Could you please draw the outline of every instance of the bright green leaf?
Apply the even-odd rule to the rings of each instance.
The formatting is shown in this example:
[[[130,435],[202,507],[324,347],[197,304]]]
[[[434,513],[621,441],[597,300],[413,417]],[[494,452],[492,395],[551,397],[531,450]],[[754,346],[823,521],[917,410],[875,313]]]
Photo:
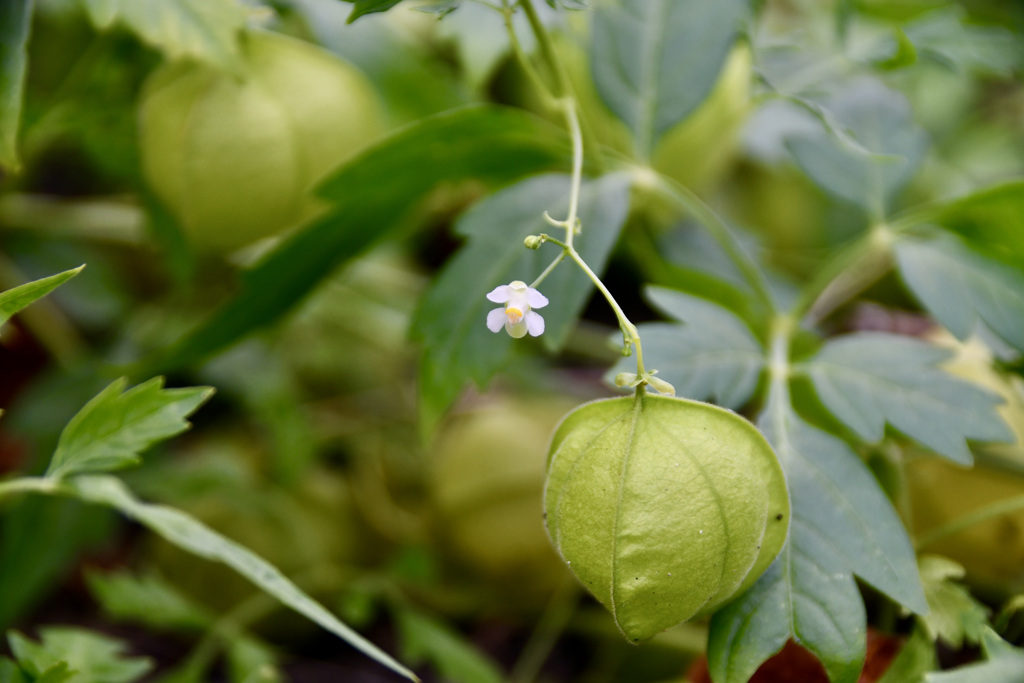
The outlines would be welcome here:
[[[745,323],[733,313],[709,301],[670,289],[649,288],[646,296],[655,307],[684,324],[643,324],[638,327],[643,346],[645,367],[659,370],[658,376],[674,385],[677,395],[698,400],[713,400],[727,408],[740,408],[752,396],[764,363],[764,351]],[[606,375],[606,380],[636,367],[634,358],[622,358]]]
[[[895,250],[900,274],[907,286],[928,311],[943,325],[959,339],[965,339],[975,332],[978,321],[982,321],[1007,342],[1019,350],[1024,351],[1024,274],[999,262],[986,258],[969,249],[960,240],[950,237],[941,237],[926,240],[905,238],[896,242]]]
[[[348,23],[351,23],[361,16],[374,13],[385,12],[401,2],[401,0],[354,0],[353,4],[354,6],[352,11],[348,18]]]
[[[0,656],[0,683],[30,683],[22,672],[21,668],[12,660],[6,657]]]
[[[443,679],[455,683],[501,683],[504,679],[502,672],[495,662],[478,650],[440,621],[407,607],[402,607],[395,610],[396,624],[400,645],[404,658],[415,662],[428,661],[434,665]]]
[[[232,683],[282,683],[283,679],[281,673],[276,665],[277,658],[269,647],[250,637],[233,637],[228,652],[228,662]]]
[[[1001,400],[998,396],[943,371],[938,366],[952,356],[952,352],[909,337],[878,333],[859,333],[835,338],[827,342],[816,356],[797,367],[809,375],[819,396],[832,413],[867,442],[881,441],[886,422],[942,455],[960,464],[970,464],[973,460],[965,440],[1008,441],[1014,437],[995,409]]]
[[[170,507],[145,503],[137,500],[118,478],[110,476],[97,476],[83,475],[66,481],[64,485],[66,491],[86,501],[112,507],[162,536],[166,540],[197,556],[226,564],[264,591],[344,640],[364,654],[385,666],[413,681],[418,680],[414,674],[340,621],[329,611],[306,594],[274,567],[252,552],[209,528],[185,513]]]
[[[782,473],[772,449],[754,426],[733,412],[703,403],[639,392],[635,397],[620,397],[585,404],[565,417],[552,440],[544,503],[546,525],[553,543],[579,580],[610,611],[622,633],[631,640],[646,639],[732,597],[736,591],[753,582],[784,545],[790,506]]]
[[[136,576],[127,571],[106,573],[90,572],[86,577],[91,593],[107,614],[116,619],[138,622],[153,628],[189,631],[200,631],[212,625],[216,619],[207,609],[195,603],[157,575],[152,573]]]
[[[708,649],[709,668],[717,683],[745,683],[765,660],[777,652],[792,638],[820,659],[833,683],[855,683],[862,668],[866,645],[866,616],[854,574],[918,614],[928,610],[908,536],[888,499],[859,457],[842,442],[802,421],[793,411],[786,396],[774,391],[759,424],[775,448],[786,474],[793,510],[789,539],[775,563],[748,592],[715,614],[712,620]]]
[[[709,94],[735,41],[748,4],[747,0],[610,0],[596,5],[593,13],[591,61],[595,85],[604,102],[633,131],[637,157],[647,159],[661,135],[697,108]]]
[[[21,285],[9,290],[0,293],[0,328],[5,323],[16,313],[30,304],[46,295],[79,273],[86,266],[82,265],[77,268]]]
[[[897,656],[890,664],[882,677],[876,683],[921,683],[926,673],[937,668],[937,659],[934,644],[922,628],[918,626],[913,631],[909,639],[904,642]]]
[[[335,205],[329,213],[299,230],[244,275],[240,293],[194,333],[190,334],[153,362],[149,370],[163,371],[193,363],[280,319],[332,272],[386,237],[393,238],[426,196],[440,184],[476,180],[497,187],[525,175],[563,167],[570,156],[564,133],[536,117],[514,109],[489,106],[474,106],[436,115],[405,128],[368,149],[325,181],[319,193]]]
[[[20,165],[17,149],[17,136],[21,115],[24,82],[27,66],[26,48],[29,37],[33,0],[5,0],[0,6],[0,170],[18,171]]]
[[[987,658],[986,662],[963,667],[950,671],[930,673],[925,676],[925,683],[1015,683],[1024,679],[1024,650],[1016,648],[1000,638],[992,629],[986,626],[982,633],[982,645]]]
[[[62,432],[46,476],[58,478],[77,473],[106,471],[123,468],[139,462],[140,453],[156,443],[181,433],[190,427],[187,417],[212,395],[213,390],[207,387],[163,389],[163,378],[157,377],[126,391],[127,379],[117,379],[90,401],[74,416]]]
[[[1018,179],[990,186],[963,197],[958,198],[938,208],[934,220],[944,227],[961,235],[967,242],[978,246],[999,258],[1024,270],[1024,180]]]
[[[246,22],[246,11],[236,0],[81,0],[93,24],[102,31],[116,23],[124,26],[144,41],[165,53],[171,59],[193,58],[236,69],[240,63],[238,42],[240,33]]]
[[[52,627],[40,629],[40,642],[36,643],[13,631],[8,634],[9,645],[20,665],[27,671],[37,677],[42,675],[61,663],[66,663],[69,670],[75,673],[69,678],[59,678],[70,683],[131,683],[152,669],[152,663],[148,658],[126,657],[124,642],[80,628]]]
[[[968,590],[958,583],[965,575],[964,567],[947,558],[933,555],[924,555],[919,561],[921,579],[930,610],[921,620],[925,631],[931,641],[939,639],[955,650],[960,650],[965,643],[976,644],[980,641],[988,621],[988,609],[972,597]]]
[[[799,134],[787,139],[787,146],[805,173],[822,188],[834,195],[870,210],[881,210],[912,177],[923,159],[928,143],[924,130],[914,122],[910,105],[903,95],[872,78],[861,78],[850,82],[820,102],[820,111],[834,119],[832,127],[856,141],[858,148],[848,144],[824,127],[816,131]]]
[[[424,398],[427,423],[444,411],[470,378],[481,387],[509,360],[516,342],[503,332],[494,335],[486,326],[487,312],[497,306],[485,297],[495,287],[516,280],[531,282],[559,254],[556,246],[545,246],[533,251],[522,246],[525,236],[552,230],[542,217],[545,210],[552,216],[565,216],[570,188],[569,177],[545,175],[527,179],[480,202],[461,218],[455,229],[469,241],[443,269],[425,295],[413,321],[412,333],[425,344],[421,372],[421,394]],[[628,213],[629,177],[615,173],[583,184],[578,212],[583,228],[574,246],[594,271],[601,274]],[[544,318],[547,328],[541,338],[548,349],[558,350],[565,342],[594,285],[576,265],[566,260],[538,288],[551,293],[548,306],[538,311]]]

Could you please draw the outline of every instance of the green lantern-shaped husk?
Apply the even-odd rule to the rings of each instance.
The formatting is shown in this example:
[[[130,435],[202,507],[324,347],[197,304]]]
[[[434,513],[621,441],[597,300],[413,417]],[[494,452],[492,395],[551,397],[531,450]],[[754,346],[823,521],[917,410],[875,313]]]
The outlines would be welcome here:
[[[581,406],[567,416],[556,431],[550,450],[544,506],[546,524],[551,540],[576,576],[611,612],[622,632],[631,640],[643,640],[701,613],[706,613],[744,591],[766,570],[784,545],[789,525],[789,500],[783,472],[771,446],[754,426],[733,412],[706,403],[648,394],[642,388],[635,396],[601,400]]]

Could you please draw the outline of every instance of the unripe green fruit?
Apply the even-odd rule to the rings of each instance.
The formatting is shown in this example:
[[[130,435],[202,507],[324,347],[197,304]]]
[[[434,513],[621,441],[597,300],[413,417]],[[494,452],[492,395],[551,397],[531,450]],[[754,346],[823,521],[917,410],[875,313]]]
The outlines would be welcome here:
[[[143,170],[153,190],[179,220],[190,240],[196,245],[218,250],[235,248],[286,229],[314,213],[317,205],[309,191],[324,174],[355,153],[382,130],[381,108],[372,86],[356,68],[312,45],[277,34],[258,32],[247,35],[243,48],[245,67],[242,74],[233,74],[204,64],[176,62],[154,72],[145,86],[140,105],[140,141]]]
[[[499,404],[454,417],[440,433],[431,454],[430,491],[439,524],[439,536],[455,557],[481,577],[509,585],[520,601],[534,593],[546,600],[550,590],[563,575],[564,571],[545,534],[540,513],[547,444],[558,417],[568,406],[561,400],[503,400]]]
[[[784,545],[791,511],[783,471],[770,445],[753,425],[730,411],[702,402],[640,393],[636,396],[601,400],[581,406],[566,417],[552,440],[544,504],[547,528],[553,544],[582,583],[609,609],[624,636],[639,641],[720,605],[750,586],[767,568]]]

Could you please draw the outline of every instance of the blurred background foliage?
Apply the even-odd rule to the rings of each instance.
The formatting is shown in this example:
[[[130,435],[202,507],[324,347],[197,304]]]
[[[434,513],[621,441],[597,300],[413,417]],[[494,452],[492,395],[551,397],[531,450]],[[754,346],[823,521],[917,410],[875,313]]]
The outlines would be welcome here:
[[[557,356],[532,343],[517,346],[504,373],[483,388],[467,388],[448,412],[422,413],[420,348],[410,341],[410,322],[428,283],[459,246],[453,220],[486,192],[483,183],[447,182],[427,191],[378,241],[372,214],[358,227],[365,242],[340,269],[292,258],[288,269],[330,274],[243,339],[168,352],[245,287],[246,273],[299,225],[330,215],[332,202],[311,193],[318,180],[361,150],[425,116],[486,101],[543,113],[514,59],[499,12],[468,1],[443,19],[403,6],[346,24],[352,5],[335,0],[252,1],[215,21],[228,29],[253,28],[240,49],[215,40],[197,53],[174,54],[160,39],[107,20],[88,0],[35,0],[20,132],[21,171],[0,175],[0,289],[86,263],[84,273],[8,325],[0,345],[0,474],[41,471],[67,419],[113,377],[166,371],[172,385],[210,384],[219,390],[188,433],[150,453],[125,479],[142,498],[178,506],[267,558],[344,618],[438,680],[677,681],[704,645],[706,625],[685,625],[636,648],[625,644],[601,608],[580,598],[544,534],[540,503],[548,438],[559,418],[575,404],[610,393],[601,378],[617,355],[605,340],[616,324],[599,302],[589,307]],[[873,122],[858,119],[858,103],[881,101],[895,123],[876,130],[921,167],[904,190],[885,198],[893,211],[1024,176],[1024,88],[1020,82],[1024,9],[1015,1],[771,0],[759,3],[746,40],[734,47],[707,100],[649,151],[652,167],[692,189],[729,219],[784,293],[860,230],[876,207],[858,204],[841,178],[810,174],[821,133],[806,109],[762,92],[816,93],[870,137]],[[119,636],[158,663],[161,680],[393,680],[391,676],[272,604],[230,571],[186,555],[105,511],[74,502],[25,498],[0,506],[0,629],[72,624]],[[636,322],[659,317],[640,296],[641,282],[679,287],[739,309],[750,304],[722,255],[686,216],[652,198],[634,203],[623,241],[611,252],[608,280]],[[936,459],[915,461],[903,514],[924,530],[997,499],[1024,495],[1024,398],[1014,359],[996,373],[986,351],[945,339],[958,353],[954,372],[999,392],[1018,441],[977,453],[982,465],[970,475]],[[1024,589],[1024,512],[999,517],[930,548],[964,565],[968,583],[996,603]],[[588,14],[540,6],[596,138],[616,155],[633,155],[630,133],[601,102],[587,65]],[[889,274],[829,322],[836,328],[938,334]],[[1004,261],[1024,265],[1024,221],[1012,210],[996,217],[966,213],[955,228]],[[439,149],[402,162],[352,191],[372,193],[379,179],[431,176]],[[885,483],[886,453],[870,460]],[[236,77],[244,61],[254,79]]]

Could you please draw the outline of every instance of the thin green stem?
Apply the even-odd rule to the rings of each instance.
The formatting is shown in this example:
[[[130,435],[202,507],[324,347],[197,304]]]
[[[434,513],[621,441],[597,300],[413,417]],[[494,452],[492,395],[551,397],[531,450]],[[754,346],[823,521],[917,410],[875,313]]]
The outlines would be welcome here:
[[[572,247],[574,234],[577,230],[579,199],[581,190],[583,158],[583,142],[574,98],[568,97],[562,99],[563,109],[572,140],[573,152],[573,159],[569,210],[569,214],[566,220],[567,244]]]
[[[566,255],[566,251],[564,249],[549,265],[529,286],[532,288],[538,287],[543,281],[564,259]]]
[[[56,494],[61,493],[61,486],[59,481],[54,479],[38,477],[24,477],[0,482],[0,500],[7,496],[22,493]]]
[[[532,30],[537,40],[542,57],[551,70],[554,83],[552,92],[556,98],[562,98],[571,94],[568,77],[562,64],[555,51],[552,39],[540,19],[530,0],[518,0],[518,5],[522,7]]]
[[[915,548],[919,550],[976,525],[997,517],[1024,509],[1024,494],[1005,499],[978,509],[942,525],[918,537],[915,543]]]
[[[550,242],[563,248],[562,254],[547,270],[551,270],[563,257],[567,256],[577,264],[591,280],[607,301],[615,314],[627,346],[635,346],[638,370],[638,374],[643,376],[646,372],[643,363],[642,348],[639,334],[636,327],[628,318],[609,290],[584,260],[572,245],[545,234],[541,234],[540,238],[546,242]]]
[[[540,97],[542,105],[547,109],[553,110],[559,107],[559,98],[555,96],[523,49],[513,24],[514,6],[507,0],[502,0],[501,10],[513,53],[524,73]]]
[[[647,182],[652,183],[654,188],[674,200],[704,226],[739,270],[762,304],[769,310],[775,310],[773,299],[764,274],[752,257],[741,246],[732,232],[714,210],[689,189],[664,176],[651,172]]]
[[[565,630],[575,610],[579,592],[578,584],[572,575],[566,572],[557,586],[515,665],[509,678],[510,683],[528,683],[536,680],[537,675],[554,646]]]
[[[810,315],[813,320],[820,320],[865,288],[888,270],[891,265],[890,257],[892,232],[885,223],[875,226],[838,253],[821,269],[810,283],[804,287],[791,312],[800,320],[806,315]]]

